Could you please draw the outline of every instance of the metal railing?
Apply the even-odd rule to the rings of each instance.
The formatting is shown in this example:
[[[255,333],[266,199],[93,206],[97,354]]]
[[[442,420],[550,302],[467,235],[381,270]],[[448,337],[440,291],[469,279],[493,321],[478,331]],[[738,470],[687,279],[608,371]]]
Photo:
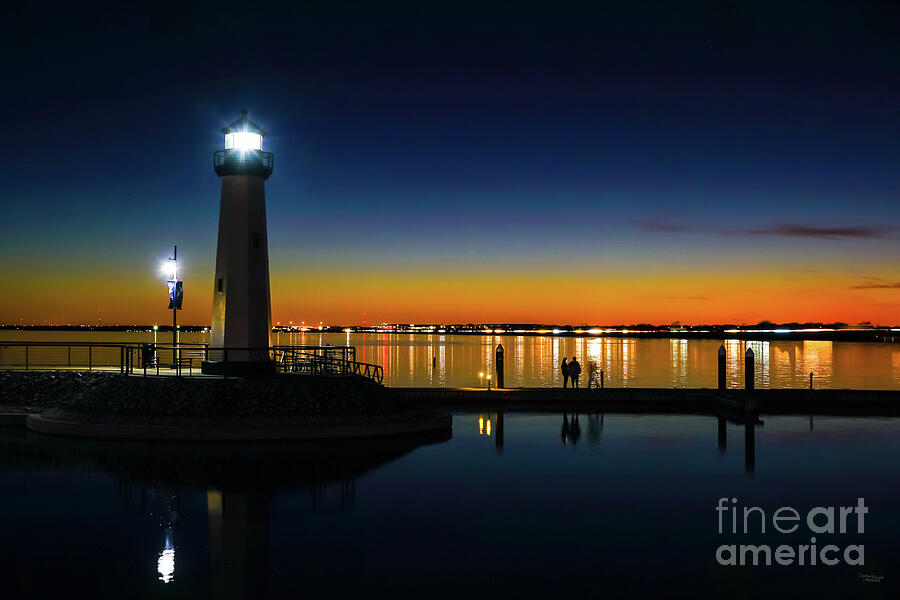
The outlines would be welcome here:
[[[272,173],[274,159],[272,153],[259,150],[220,149],[215,151],[213,155],[213,164],[215,172],[220,175],[237,174],[241,173],[261,175],[267,177]]]
[[[246,364],[253,363],[260,371],[331,376],[364,376],[379,383],[383,382],[383,368],[379,365],[357,362],[355,348],[351,346],[277,346],[266,348],[210,348],[207,343],[174,345],[142,343],[29,342],[0,342],[0,370],[61,370],[118,372],[124,374],[193,376],[201,373],[202,364],[206,362],[212,365],[205,374],[219,375],[226,378],[247,374]]]

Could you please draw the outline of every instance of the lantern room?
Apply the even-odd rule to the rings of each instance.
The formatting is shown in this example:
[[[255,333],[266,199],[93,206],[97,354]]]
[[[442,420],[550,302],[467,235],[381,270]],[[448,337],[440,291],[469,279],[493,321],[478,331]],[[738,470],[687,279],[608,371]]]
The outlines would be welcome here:
[[[266,178],[272,173],[273,153],[262,151],[263,138],[266,134],[265,130],[248,118],[248,109],[241,109],[241,117],[221,130],[224,135],[224,149],[214,151],[214,166],[216,173],[221,176],[228,175],[254,175]]]
[[[266,135],[266,131],[257,124],[250,120],[248,116],[248,110],[245,108],[241,110],[241,117],[229,125],[220,130],[225,136],[225,149],[250,150],[262,150],[262,138]]]

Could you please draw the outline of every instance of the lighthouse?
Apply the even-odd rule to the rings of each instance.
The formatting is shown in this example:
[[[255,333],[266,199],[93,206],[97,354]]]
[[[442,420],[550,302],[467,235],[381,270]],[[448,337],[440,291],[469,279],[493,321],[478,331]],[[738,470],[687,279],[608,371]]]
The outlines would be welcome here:
[[[273,172],[273,153],[263,151],[263,141],[266,131],[249,119],[247,109],[242,109],[240,118],[221,130],[224,135],[224,148],[214,151],[214,168],[221,181],[221,191],[215,276],[213,284],[213,307],[209,359],[216,362],[228,359],[229,370],[250,372],[265,371],[270,364],[269,349],[271,338],[271,315],[265,199],[265,182]]]

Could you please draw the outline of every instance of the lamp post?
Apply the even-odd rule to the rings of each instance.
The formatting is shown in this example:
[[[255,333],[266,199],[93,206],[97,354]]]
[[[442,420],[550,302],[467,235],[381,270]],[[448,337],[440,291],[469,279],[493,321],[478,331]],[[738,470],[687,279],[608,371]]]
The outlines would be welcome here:
[[[170,303],[173,313],[173,329],[172,333],[173,337],[173,353],[175,348],[177,345],[177,306],[175,302],[175,297],[173,296]],[[173,256],[169,259],[171,266],[172,279],[177,288],[177,245],[174,246]]]
[[[484,374],[483,372],[479,372],[479,375],[480,383],[479,387],[483,388],[484,380],[483,381],[484,376]]]
[[[173,257],[170,257],[164,268],[167,270],[171,277],[167,282],[169,294],[169,307],[173,312],[172,342],[173,348],[173,367],[177,366],[178,325],[177,324],[177,310],[182,309],[183,293],[183,289],[182,282],[177,279],[177,244],[174,247]]]

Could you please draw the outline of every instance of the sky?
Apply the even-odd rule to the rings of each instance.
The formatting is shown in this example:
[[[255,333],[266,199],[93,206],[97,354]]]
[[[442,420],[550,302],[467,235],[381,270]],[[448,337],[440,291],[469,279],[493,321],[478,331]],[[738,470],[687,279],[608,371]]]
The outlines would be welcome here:
[[[4,85],[0,251],[4,269],[0,323],[166,323],[171,319],[161,264],[177,243],[186,301],[179,322],[210,323],[220,183],[212,168],[212,152],[224,145],[220,130],[245,108],[269,133],[263,145],[274,154],[274,172],[266,186],[273,321],[337,324],[526,322],[566,324],[741,323],[801,321],[900,324],[900,7],[893,3],[635,2],[580,4],[524,2],[507,5],[451,3],[184,3],[175,1],[100,9],[21,3],[3,14]]]

